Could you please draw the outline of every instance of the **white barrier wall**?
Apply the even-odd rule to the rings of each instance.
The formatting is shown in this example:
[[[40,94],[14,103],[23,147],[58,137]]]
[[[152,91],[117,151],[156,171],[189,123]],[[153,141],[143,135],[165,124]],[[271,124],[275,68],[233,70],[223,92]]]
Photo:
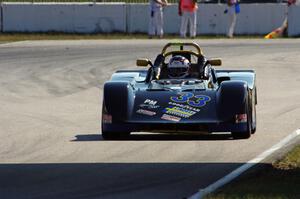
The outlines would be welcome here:
[[[228,7],[226,5],[222,4],[213,5],[209,4],[205,4],[207,5],[200,5],[198,10],[197,21],[198,19],[197,33],[204,34],[226,34],[228,25],[229,24],[229,20],[228,16],[224,14],[224,10]],[[238,28],[237,26],[236,29]]]
[[[87,33],[100,32],[127,32],[131,33],[138,32],[148,33],[148,28],[150,13],[148,4],[124,4],[120,3],[116,4],[46,4],[35,4],[27,3],[23,4],[5,3],[3,6],[3,31],[27,32],[44,32],[48,31],[71,32]],[[286,4],[241,4],[241,12],[238,16],[235,33],[240,34],[264,34],[268,33],[281,25],[285,17],[286,8]],[[223,13],[227,6],[222,4],[200,4],[197,16],[197,34],[226,34],[229,22],[228,15]],[[178,15],[178,5],[174,4],[169,6],[164,9],[164,29],[165,33],[179,34],[180,18]]]
[[[282,24],[286,17],[287,8],[286,4],[262,4],[264,5],[258,4],[241,4],[241,12],[238,17],[236,33],[241,34],[264,34],[268,33],[282,25]]]
[[[149,23],[149,15],[150,17],[149,5],[147,4],[131,4],[127,6],[127,29],[129,33],[136,33],[134,32],[144,33],[148,31]]]
[[[283,23],[285,17],[286,5],[284,4],[241,4],[241,13],[238,15],[235,33],[240,34],[266,34],[278,27]],[[229,18],[227,14],[224,14],[224,10],[228,7],[223,4],[200,4],[197,15],[197,34],[226,34],[229,24]],[[147,32],[150,14],[149,6],[145,4],[144,5],[138,4],[140,5],[130,5],[128,9],[128,30],[130,33],[137,32]],[[164,29],[165,33],[179,33],[180,23],[180,18],[178,15],[178,5],[170,5],[164,9]]]
[[[237,16],[237,22],[235,30],[235,34],[265,34],[270,32],[281,25],[284,22],[286,5],[282,4],[241,4],[241,12]],[[206,4],[208,5],[199,6],[198,15],[198,21],[199,19],[198,28],[198,32],[201,34],[226,34],[229,24],[229,16],[226,14],[224,14],[224,10],[228,7],[225,5],[218,5]]]
[[[2,19],[2,8],[0,7],[0,31],[2,31],[2,21],[4,20]],[[0,5],[1,6],[1,5]]]
[[[125,4],[64,4],[51,3],[35,4],[28,3],[20,4],[5,3],[3,6],[4,17],[3,22],[3,31],[8,32],[46,32],[48,31],[65,32],[92,33],[97,32],[126,32],[126,9]]]
[[[144,32],[142,33],[148,32],[149,25],[150,13],[149,5],[147,4],[130,4],[132,5],[128,5],[128,32],[132,33],[139,32]],[[180,22],[180,18],[177,13],[178,6],[176,5],[170,5],[165,8],[164,9],[164,32],[167,33],[177,33],[179,32]]]
[[[289,10],[288,21],[288,35],[291,36],[299,36],[300,34],[300,5],[297,6],[295,5],[291,6],[290,6]]]

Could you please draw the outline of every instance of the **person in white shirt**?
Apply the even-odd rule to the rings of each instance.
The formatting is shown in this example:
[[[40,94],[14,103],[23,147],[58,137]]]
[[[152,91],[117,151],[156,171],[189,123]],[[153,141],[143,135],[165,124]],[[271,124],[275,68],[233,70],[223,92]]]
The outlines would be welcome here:
[[[150,0],[150,18],[149,29],[149,33],[148,31],[149,38],[151,38],[156,35],[158,35],[160,39],[161,38],[162,38],[164,33],[163,30],[163,7],[167,6],[167,0]]]
[[[228,10],[227,9],[229,16],[230,21],[229,24],[230,24],[227,34],[228,37],[231,38],[233,37],[235,27],[237,18],[237,14],[240,12],[238,2],[237,0],[227,0]]]

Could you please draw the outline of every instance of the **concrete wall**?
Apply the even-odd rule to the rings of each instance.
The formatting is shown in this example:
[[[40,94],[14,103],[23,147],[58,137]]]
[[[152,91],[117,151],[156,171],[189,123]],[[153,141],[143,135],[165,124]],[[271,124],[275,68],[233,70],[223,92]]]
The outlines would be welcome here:
[[[23,32],[45,32],[49,31],[68,32],[88,33],[99,32],[112,32],[116,31],[121,32],[126,32],[126,15],[125,4],[114,4],[116,5],[108,4],[109,5],[101,4],[50,4],[33,4],[29,3],[19,4],[5,3],[3,6],[4,17],[3,22],[3,31],[10,32],[10,31]]]
[[[3,22],[2,15],[2,8],[0,4],[0,31],[2,31],[2,20]]]
[[[283,23],[285,17],[286,5],[282,4],[241,4],[241,13],[238,15],[236,28],[235,32],[238,34],[266,34],[278,27]],[[222,4],[200,4],[197,16],[197,34],[226,34],[229,24],[229,16],[223,13],[227,6]],[[129,5],[128,12],[128,30],[130,33],[135,32],[147,32],[149,20],[149,5]],[[180,26],[180,18],[177,13],[177,5],[172,5],[164,8],[164,27],[165,33],[178,33]]]
[[[132,33],[139,32],[148,32],[149,24],[150,13],[149,6],[148,4],[131,4],[133,5],[128,5],[128,32]],[[177,13],[178,6],[176,5],[170,5],[164,9],[164,32],[167,33],[177,33],[179,32],[180,22],[180,18]]]
[[[71,32],[87,33],[100,32],[128,32],[132,33],[137,32],[148,32],[149,17],[150,15],[148,4],[55,4],[34,4],[28,3],[23,4],[5,3],[3,6],[4,17],[3,22],[3,30],[7,32],[11,31],[22,32],[44,32],[48,31]],[[236,34],[265,34],[280,26],[285,18],[286,4],[241,4],[241,12],[238,16],[236,30]],[[197,34],[226,34],[229,21],[228,16],[223,13],[226,8],[225,4],[200,4],[197,17]],[[170,5],[164,9],[164,29],[165,33],[179,33],[180,22],[180,18],[177,13],[177,5]]]
[[[237,17],[237,23],[235,33],[240,34],[264,34],[268,33],[281,25],[284,20],[285,16],[285,12],[286,6],[283,4],[241,4],[241,13]],[[229,24],[229,18],[227,14],[224,14],[224,10],[226,9],[226,5],[212,5],[208,4],[199,7],[198,16],[198,32],[204,34],[226,34]]]
[[[236,32],[239,34],[262,34],[260,33],[266,34],[282,25],[283,22],[286,17],[286,12],[287,8],[286,4],[266,4],[262,6],[259,4],[250,4],[248,5],[241,5],[241,9],[242,11],[240,15],[239,15],[237,27]]]
[[[299,36],[300,34],[300,5],[297,6],[295,5],[291,6],[290,6],[289,10],[288,21],[288,35],[291,36]]]
[[[140,32],[146,32],[148,31],[149,17],[150,16],[149,5],[143,4],[129,4],[127,7],[127,29],[129,33]]]

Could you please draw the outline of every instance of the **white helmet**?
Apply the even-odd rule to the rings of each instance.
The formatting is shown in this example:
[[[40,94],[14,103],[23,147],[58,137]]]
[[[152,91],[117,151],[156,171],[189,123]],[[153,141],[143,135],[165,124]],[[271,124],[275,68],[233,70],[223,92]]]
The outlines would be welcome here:
[[[188,59],[183,56],[177,55],[173,57],[172,57],[169,62],[168,65],[168,74],[169,78],[184,78],[188,76],[189,75],[189,71],[190,63]]]

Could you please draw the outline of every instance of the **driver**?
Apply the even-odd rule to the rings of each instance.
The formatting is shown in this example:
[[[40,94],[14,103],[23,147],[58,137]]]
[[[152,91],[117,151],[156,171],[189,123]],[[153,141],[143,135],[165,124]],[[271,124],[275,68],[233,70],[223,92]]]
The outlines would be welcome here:
[[[173,57],[172,57],[169,62],[167,67],[168,71],[168,77],[171,78],[179,79],[181,78],[185,78],[189,76],[190,64],[189,60],[183,56],[177,55]]]

